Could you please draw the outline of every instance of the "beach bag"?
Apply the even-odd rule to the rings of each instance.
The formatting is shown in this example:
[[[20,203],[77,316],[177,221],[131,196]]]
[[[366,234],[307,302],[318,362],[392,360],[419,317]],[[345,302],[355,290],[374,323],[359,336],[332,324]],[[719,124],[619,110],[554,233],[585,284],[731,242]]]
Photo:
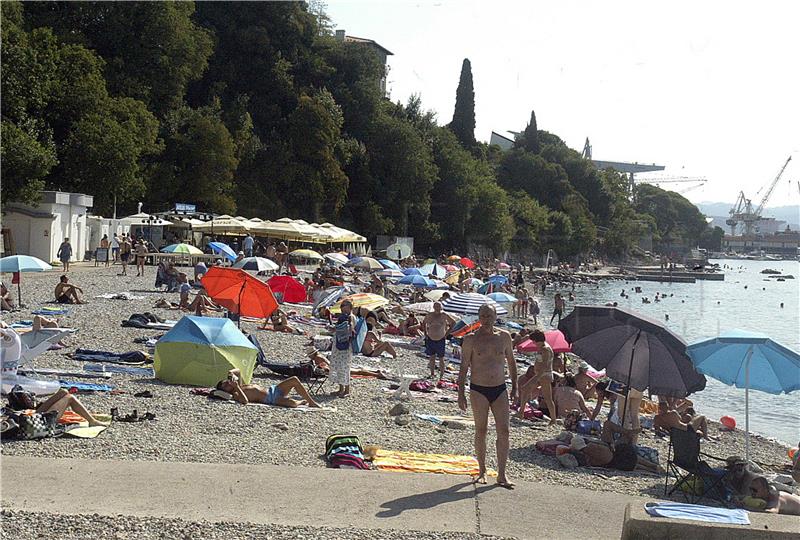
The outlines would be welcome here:
[[[44,413],[36,413],[29,415],[19,415],[19,421],[18,438],[25,440],[30,440],[57,436],[57,425],[58,412],[54,411]],[[59,431],[63,434],[63,426]]]
[[[339,350],[347,350],[350,346],[350,342],[352,335],[352,331],[349,318],[337,324],[335,328],[335,336],[334,334],[336,349]]]
[[[577,433],[584,435],[599,435],[601,431],[601,422],[597,420],[592,421],[590,420],[580,420],[577,424]]]
[[[576,431],[578,426],[579,421],[583,420],[583,413],[578,410],[570,410],[567,414],[563,421],[563,425],[564,429],[571,431]]]

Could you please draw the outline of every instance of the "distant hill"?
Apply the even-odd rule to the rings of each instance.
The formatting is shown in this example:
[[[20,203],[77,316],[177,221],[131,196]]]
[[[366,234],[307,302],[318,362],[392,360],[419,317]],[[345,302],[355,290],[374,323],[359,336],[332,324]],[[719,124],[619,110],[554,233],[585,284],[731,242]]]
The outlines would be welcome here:
[[[765,217],[772,217],[778,220],[786,221],[792,229],[800,229],[800,205],[791,205],[785,206],[769,207],[765,208],[762,214]],[[727,217],[731,208],[733,207],[733,203],[713,202],[703,202],[695,204],[699,210],[704,214],[710,217]]]

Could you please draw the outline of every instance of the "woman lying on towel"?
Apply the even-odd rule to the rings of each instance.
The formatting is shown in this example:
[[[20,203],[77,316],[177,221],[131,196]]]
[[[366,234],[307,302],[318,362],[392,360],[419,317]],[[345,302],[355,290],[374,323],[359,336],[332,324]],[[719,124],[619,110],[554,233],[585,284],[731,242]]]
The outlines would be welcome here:
[[[308,393],[305,388],[297,377],[291,377],[275,385],[271,385],[268,389],[258,385],[241,385],[241,374],[239,369],[230,369],[227,379],[218,382],[216,388],[232,395],[235,400],[242,404],[257,403],[292,408],[306,405],[315,408],[321,407]],[[301,400],[293,399],[288,397],[293,389],[302,399]]]
[[[58,414],[57,420],[61,418],[67,409],[71,410],[87,420],[90,426],[108,426],[109,423],[100,421],[95,418],[76,397],[62,388],[36,407],[36,413],[44,413],[56,411]]]

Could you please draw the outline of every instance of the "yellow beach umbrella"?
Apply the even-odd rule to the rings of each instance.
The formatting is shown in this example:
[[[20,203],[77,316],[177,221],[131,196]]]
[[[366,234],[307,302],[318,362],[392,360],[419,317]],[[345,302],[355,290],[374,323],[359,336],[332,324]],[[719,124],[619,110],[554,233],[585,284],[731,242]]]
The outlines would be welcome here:
[[[317,260],[322,260],[324,257],[317,252],[313,250],[307,249],[300,249],[289,252],[289,256],[295,258]]]
[[[362,307],[371,310],[388,304],[389,300],[380,295],[369,293],[358,293],[343,298],[329,309],[330,312],[336,314],[341,312],[341,303],[345,300],[350,300],[354,307]]]

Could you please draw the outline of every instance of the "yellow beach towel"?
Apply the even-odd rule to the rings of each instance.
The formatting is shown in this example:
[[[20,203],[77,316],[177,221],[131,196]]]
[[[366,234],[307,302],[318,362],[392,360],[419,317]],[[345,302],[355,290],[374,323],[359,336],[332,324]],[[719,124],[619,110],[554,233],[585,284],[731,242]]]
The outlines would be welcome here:
[[[478,474],[478,464],[477,459],[471,456],[440,454],[430,454],[379,449],[372,463],[380,470],[400,472],[415,472],[474,476]],[[496,476],[496,471],[488,470],[487,476]]]

